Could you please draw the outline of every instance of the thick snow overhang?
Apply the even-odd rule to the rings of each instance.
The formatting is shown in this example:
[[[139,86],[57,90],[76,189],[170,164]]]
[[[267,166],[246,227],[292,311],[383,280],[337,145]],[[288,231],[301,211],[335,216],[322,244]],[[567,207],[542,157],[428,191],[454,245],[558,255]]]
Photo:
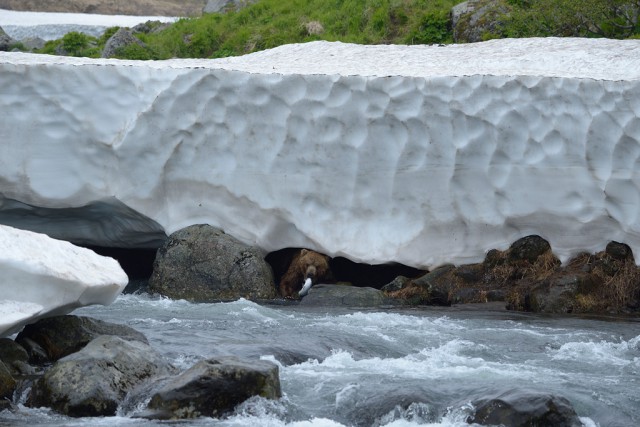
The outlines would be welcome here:
[[[601,250],[610,239],[625,242],[640,254],[640,40],[550,39],[497,40],[478,44],[442,46],[367,46],[322,42],[286,46],[241,57],[214,60],[122,61],[0,53],[0,222],[44,232],[56,237],[105,246],[154,246],[164,234],[195,223],[209,223],[242,240],[268,250],[300,246],[369,263],[396,262],[422,267],[481,260],[489,248],[504,248],[521,236],[540,233],[563,259],[581,250]]]

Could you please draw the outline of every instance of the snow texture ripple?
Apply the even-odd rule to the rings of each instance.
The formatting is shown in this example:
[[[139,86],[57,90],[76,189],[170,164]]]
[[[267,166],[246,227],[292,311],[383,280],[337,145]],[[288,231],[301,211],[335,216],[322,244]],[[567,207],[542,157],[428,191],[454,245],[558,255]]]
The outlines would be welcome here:
[[[477,44],[442,46],[367,46],[322,42],[286,46],[241,57],[214,60],[124,61],[0,53],[0,222],[7,222],[5,206],[25,205],[34,209],[70,209],[111,201],[134,211],[169,233],[195,223],[209,223],[246,242],[270,251],[286,247],[305,247],[367,263],[397,262],[420,267],[480,261],[489,248],[504,249],[517,238],[533,233],[545,237],[563,261],[576,252],[601,250],[610,239],[625,242],[640,254],[640,40],[548,39],[496,40]],[[113,236],[142,234],[139,220],[122,234],[89,229],[86,237],[107,246],[127,246]],[[32,218],[28,226],[64,239],[65,228]]]

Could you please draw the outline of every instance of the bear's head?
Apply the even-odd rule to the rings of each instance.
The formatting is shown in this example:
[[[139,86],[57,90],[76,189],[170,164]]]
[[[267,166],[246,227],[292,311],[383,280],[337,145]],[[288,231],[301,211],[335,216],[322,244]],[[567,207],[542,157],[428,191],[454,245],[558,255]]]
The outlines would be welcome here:
[[[317,252],[305,249],[301,249],[300,256],[298,259],[298,265],[300,266],[304,281],[309,277],[313,283],[317,283],[318,280],[322,280],[328,276],[330,270],[329,263],[329,257],[328,257]]]

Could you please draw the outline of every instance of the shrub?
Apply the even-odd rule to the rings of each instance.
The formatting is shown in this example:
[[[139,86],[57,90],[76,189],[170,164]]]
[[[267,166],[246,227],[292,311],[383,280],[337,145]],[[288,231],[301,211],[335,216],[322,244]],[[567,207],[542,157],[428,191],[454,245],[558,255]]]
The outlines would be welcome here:
[[[89,42],[90,38],[85,34],[78,32],[71,32],[64,35],[62,39],[62,43],[61,48],[71,56],[83,56],[84,50],[89,46]]]

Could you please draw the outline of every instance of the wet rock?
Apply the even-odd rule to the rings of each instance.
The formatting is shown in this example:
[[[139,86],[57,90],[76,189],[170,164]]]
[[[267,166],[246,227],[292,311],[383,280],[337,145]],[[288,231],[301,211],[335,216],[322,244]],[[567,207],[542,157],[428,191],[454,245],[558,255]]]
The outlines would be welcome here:
[[[138,341],[148,344],[146,337],[141,333],[125,325],[120,325],[80,316],[67,315],[42,319],[35,323],[28,325],[16,336],[16,342],[31,350],[36,363],[42,363],[43,353],[46,361],[55,361],[70,354],[77,352],[98,336],[105,335],[119,336],[124,339]]]
[[[320,284],[312,287],[307,295],[300,301],[300,305],[308,306],[359,307],[378,307],[389,303],[385,297],[383,291],[368,287],[357,287],[345,285],[336,285]]]
[[[0,360],[0,402],[6,399],[11,400],[14,391],[16,387],[16,383],[8,367]],[[0,409],[2,409],[1,405]]]
[[[569,278],[561,278],[558,280],[547,280],[534,285],[530,291],[524,295],[523,310],[528,311],[542,313],[548,313],[565,314],[574,312],[575,308],[575,299],[578,283],[573,276]],[[508,305],[509,309],[517,308],[512,305]]]
[[[276,298],[276,290],[271,268],[264,259],[264,254],[256,248],[249,247],[221,230],[208,225],[193,225],[172,234],[158,251],[149,285],[149,290],[174,299],[183,299],[194,302],[208,302],[243,298],[254,300]]]
[[[581,427],[582,423],[568,400],[564,398],[545,393],[518,391],[509,391],[496,396],[479,399],[472,402],[476,412],[468,418],[467,422],[485,425],[503,425],[511,427],[555,426],[572,427]]]
[[[508,257],[510,261],[527,261],[531,264],[535,263],[540,256],[551,251],[551,247],[548,241],[537,235],[532,235],[517,240],[509,247]]]
[[[409,383],[403,389],[396,386],[389,387],[382,384],[374,390],[369,390],[354,384],[342,391],[336,401],[336,410],[340,416],[339,421],[345,425],[359,427],[394,425],[394,421],[400,420],[404,421],[409,418],[407,413],[411,413],[410,418],[413,422],[408,425],[417,425],[437,423],[438,414],[435,405],[429,401],[430,390]]]
[[[633,253],[631,249],[627,244],[611,241],[606,245],[605,253],[615,260],[624,261],[634,261],[634,257]]]
[[[7,368],[8,368],[12,375],[26,374],[31,372],[27,364],[28,364],[29,356],[26,350],[20,345],[14,341],[8,338],[0,338],[0,362],[3,362]]]
[[[392,281],[387,284],[381,288],[382,291],[387,292],[397,291],[400,290],[408,285],[411,281],[411,279],[404,276],[398,276]]]
[[[103,335],[92,341],[81,350],[59,360],[34,384],[26,405],[33,407],[50,407],[60,413],[74,417],[114,416],[118,406],[126,394],[136,386],[153,377],[171,374],[174,370],[151,346],[139,341],[128,341],[118,337]]]
[[[124,48],[132,44],[136,44],[142,47],[146,47],[143,42],[133,35],[131,31],[124,28],[120,28],[117,32],[112,35],[107,41],[102,52],[101,56],[104,58],[110,58],[116,56],[119,50]]]
[[[258,396],[269,399],[278,399],[281,395],[281,391],[277,365],[270,362],[258,360],[244,360],[233,357],[220,357],[199,362],[195,365],[165,385],[153,395],[148,405],[148,411],[142,415],[147,418],[162,419],[175,419],[194,418],[202,416],[217,417],[232,411],[239,404],[253,396]]]
[[[422,288],[428,296],[425,303],[437,305],[451,305],[450,292],[455,285],[456,281],[455,274],[455,267],[452,265],[444,265],[412,281],[412,285]]]
[[[482,303],[487,302],[487,298],[485,292],[479,289],[473,288],[459,288],[452,292],[451,299],[452,304]]]
[[[456,276],[460,277],[464,282],[469,284],[481,282],[483,279],[485,269],[484,268],[484,264],[471,264],[469,265],[463,265],[458,267],[455,272]]]

